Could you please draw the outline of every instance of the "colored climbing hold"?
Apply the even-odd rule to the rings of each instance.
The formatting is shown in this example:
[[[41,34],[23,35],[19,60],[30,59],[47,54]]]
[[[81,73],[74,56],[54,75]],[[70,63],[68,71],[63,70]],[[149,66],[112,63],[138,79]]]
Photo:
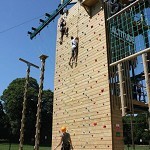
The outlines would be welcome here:
[[[101,89],[101,92],[104,92],[104,89]]]
[[[94,122],[93,125],[96,126],[97,124],[97,122]]]

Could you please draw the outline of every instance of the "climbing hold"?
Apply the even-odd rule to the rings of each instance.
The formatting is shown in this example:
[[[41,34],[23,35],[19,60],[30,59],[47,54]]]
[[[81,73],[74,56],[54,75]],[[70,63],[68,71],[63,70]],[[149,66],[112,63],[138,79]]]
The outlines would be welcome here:
[[[106,128],[106,125],[104,125],[103,128]]]
[[[101,89],[101,92],[104,92],[104,89]]]
[[[93,125],[96,126],[97,124],[97,122],[94,122]]]

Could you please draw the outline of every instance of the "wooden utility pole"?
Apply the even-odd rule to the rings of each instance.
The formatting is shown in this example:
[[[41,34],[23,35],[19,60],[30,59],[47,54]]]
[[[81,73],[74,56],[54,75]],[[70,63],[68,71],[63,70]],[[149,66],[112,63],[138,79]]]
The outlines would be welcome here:
[[[38,102],[37,107],[37,111],[36,118],[37,116],[36,123],[36,128],[35,143],[34,150],[39,150],[40,133],[40,127],[41,123],[40,125],[41,119],[41,109],[42,99],[43,87],[44,77],[45,65],[45,61],[48,56],[44,55],[42,55],[38,58],[40,58],[42,63],[41,70],[40,83],[39,87]]]
[[[119,80],[120,92],[121,102],[122,116],[125,116],[125,103],[124,92],[123,79],[122,66],[122,65],[120,62],[118,65],[118,70]]]
[[[144,70],[145,80],[147,93],[147,97],[148,101],[147,99],[148,103],[147,101],[148,105],[148,109],[149,107],[148,112],[148,126],[149,124],[148,132],[150,132],[150,81],[148,69],[148,65],[147,60],[148,62],[147,57],[147,53],[143,53],[142,56]],[[149,140],[149,149],[150,147],[150,138]]]
[[[32,66],[36,68],[40,68],[39,67],[21,58],[19,58],[19,60],[27,64],[27,73],[25,87],[24,95],[23,106],[22,114],[21,125],[20,133],[20,137],[19,142],[20,140],[19,149],[19,150],[23,150],[24,135],[24,131],[25,121],[26,108],[27,98],[28,84],[29,82],[30,68]]]

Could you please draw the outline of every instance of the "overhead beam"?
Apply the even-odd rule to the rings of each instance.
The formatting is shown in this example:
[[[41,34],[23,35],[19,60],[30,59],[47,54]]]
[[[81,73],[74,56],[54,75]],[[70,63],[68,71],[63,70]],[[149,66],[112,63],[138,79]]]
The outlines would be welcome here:
[[[110,64],[109,66],[114,66],[125,61],[130,60],[139,56],[140,55],[144,54],[142,53],[146,53],[150,52],[150,48],[149,48],[142,50],[129,56],[119,60]]]
[[[54,20],[57,15],[59,15],[59,13],[73,0],[65,0],[67,1],[63,1],[65,2],[59,6],[52,14],[49,14],[51,15],[46,17],[48,17],[45,21],[43,20],[42,24],[37,28],[35,28],[37,29],[31,32],[27,32],[31,34],[29,34],[30,36],[31,41],[38,33],[40,33],[41,30],[45,27],[53,20]],[[74,2],[73,4],[75,4]]]

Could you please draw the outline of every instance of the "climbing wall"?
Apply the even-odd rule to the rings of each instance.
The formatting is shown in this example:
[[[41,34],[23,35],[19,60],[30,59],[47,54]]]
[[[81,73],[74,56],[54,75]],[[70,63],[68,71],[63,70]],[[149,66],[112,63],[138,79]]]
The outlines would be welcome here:
[[[91,7],[91,18],[85,9],[78,3],[71,8],[68,15],[66,19],[67,25],[69,29],[69,37],[64,36],[62,45],[59,44],[60,38],[59,26],[57,33],[56,63],[55,70],[55,80],[54,99],[53,126],[52,145],[52,149],[56,147],[60,141],[60,130],[61,126],[66,126],[68,131],[71,135],[72,140],[74,149],[79,150],[83,149],[86,150],[113,150],[111,149],[119,150],[123,150],[122,138],[114,136],[116,133],[114,129],[120,119],[120,109],[111,113],[110,95],[109,88],[109,80],[108,69],[105,26],[104,13],[101,3],[100,5],[99,1],[97,4]],[[68,64],[71,54],[71,41],[70,36],[79,37],[79,46],[78,63],[76,68],[74,64],[72,68]],[[117,144],[122,145],[114,147],[113,144],[117,140]],[[114,121],[112,123],[112,117],[115,117]]]

